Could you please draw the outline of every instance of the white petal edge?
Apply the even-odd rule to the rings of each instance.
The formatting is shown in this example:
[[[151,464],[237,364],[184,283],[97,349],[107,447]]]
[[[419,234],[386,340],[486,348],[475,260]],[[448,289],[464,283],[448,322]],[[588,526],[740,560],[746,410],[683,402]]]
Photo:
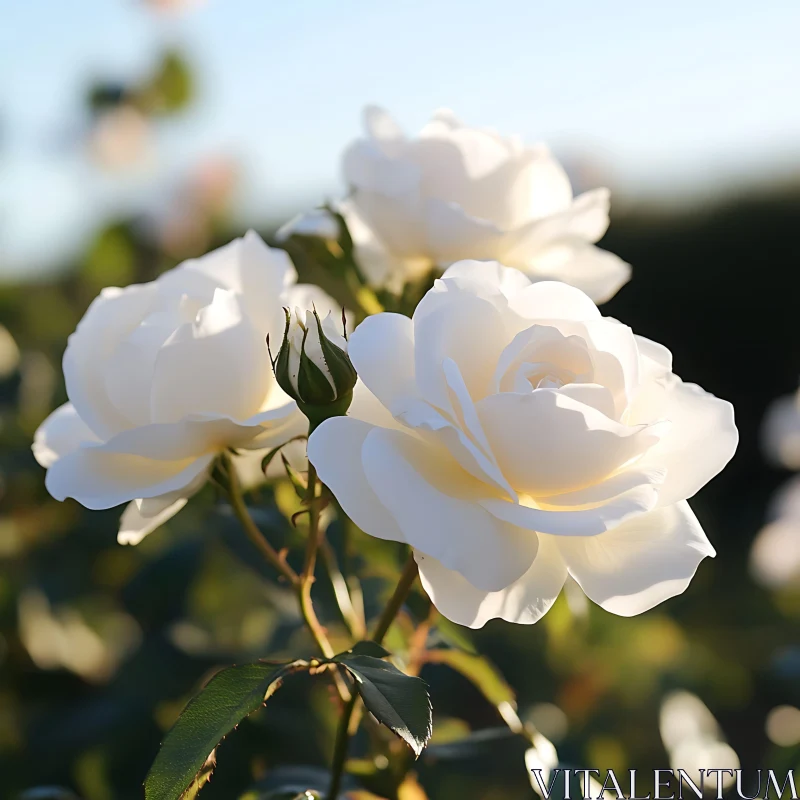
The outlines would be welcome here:
[[[689,505],[683,501],[670,506],[654,510],[597,537],[560,537],[556,541],[571,574],[590,599],[609,612],[622,616],[634,616],[649,610],[667,599],[682,593],[688,586],[702,560],[716,554]]]
[[[84,442],[98,442],[97,438],[93,432],[80,417],[74,406],[70,403],[65,403],[54,411],[46,418],[35,432],[32,450],[37,462],[43,467],[48,468],[59,458],[76,449]]]
[[[362,458],[362,451],[365,439],[376,427],[368,423],[348,417],[334,417],[323,422],[311,435],[308,442],[308,456],[323,483],[328,487],[344,510],[354,523],[365,532],[377,538],[401,542],[405,542],[405,537],[396,522],[370,486],[366,476]]]
[[[458,572],[446,569],[438,560],[415,550],[414,555],[419,567],[420,579],[424,589],[440,613],[452,621],[471,628],[480,628],[492,619],[499,618],[516,624],[533,624],[543,617],[552,606],[561,590],[567,577],[567,569],[561,556],[551,537],[539,537],[539,546],[536,557],[526,573],[505,589],[495,592],[487,592],[475,588]]]

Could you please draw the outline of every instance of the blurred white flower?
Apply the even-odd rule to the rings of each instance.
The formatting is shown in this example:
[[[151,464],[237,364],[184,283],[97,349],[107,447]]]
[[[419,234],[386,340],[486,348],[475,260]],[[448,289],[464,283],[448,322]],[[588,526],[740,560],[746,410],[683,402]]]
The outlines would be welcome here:
[[[761,529],[754,540],[750,555],[750,566],[753,577],[765,587],[776,589],[800,579],[800,475],[790,481],[780,489],[771,505],[770,517],[774,520]]]
[[[615,255],[594,246],[608,228],[609,190],[596,188],[575,198],[565,171],[544,145],[526,146],[516,137],[504,137],[492,130],[464,126],[447,109],[437,112],[416,138],[408,138],[385,110],[370,105],[364,112],[365,137],[352,143],[343,156],[343,172],[352,194],[340,207],[355,242],[359,262],[371,284],[395,289],[434,267],[444,267],[460,259],[498,260],[524,271],[532,280],[559,279],[584,290],[596,303],[608,300],[630,277],[630,267]]]
[[[716,719],[698,696],[686,691],[675,691],[666,696],[662,702],[659,725],[662,741],[670,759],[670,766],[675,770],[682,769],[697,786],[704,784],[704,789],[710,793],[716,791],[716,781],[703,781],[703,770],[713,769],[724,770],[736,770],[740,765],[737,754],[726,742]],[[722,787],[730,786],[734,781],[734,775],[723,775]]]
[[[765,416],[762,432],[762,439],[765,452],[772,461],[778,465],[789,469],[800,470],[800,390],[794,394],[780,398],[769,407]]]
[[[783,705],[773,708],[768,714],[765,727],[768,738],[775,744],[781,747],[792,747],[800,743],[800,709],[787,705]]]
[[[37,590],[32,589],[21,592],[18,602],[18,613],[20,637],[33,662],[42,670],[67,669],[90,681],[102,681],[111,676],[125,656],[138,644],[140,632],[134,619],[122,612],[105,612],[102,633],[90,627],[78,611],[68,606],[53,610],[46,596]]]
[[[70,339],[62,362],[69,402],[52,413],[36,433],[33,449],[38,462],[48,468],[46,487],[58,501],[71,496],[90,509],[102,509],[128,502],[120,527],[120,542],[135,544],[179,510],[202,485],[217,454],[226,448],[260,449],[282,443],[307,429],[306,422],[273,377],[265,337],[283,335],[283,306],[313,302],[325,313],[335,308],[332,300],[316,287],[295,286],[296,272],[284,251],[269,249],[255,233],[251,233],[199,259],[189,260],[150,283],[104,290],[92,304]]]
[[[350,337],[349,354],[360,378],[348,416],[326,420],[309,438],[309,459],[353,521],[371,536],[408,543],[414,550],[424,588],[442,614],[460,624],[478,628],[493,617],[530,625],[547,613],[570,574],[590,598],[610,612],[625,616],[636,615],[685,590],[702,559],[715,553],[687,502],[732,458],[738,439],[731,405],[674,376],[669,351],[604,316],[584,293],[561,282],[531,282],[520,272],[495,263],[464,261],[453,265],[419,303],[412,319],[388,312],[367,318]]]
[[[750,556],[750,567],[753,577],[765,587],[776,589],[800,579],[800,475],[790,481],[778,491],[767,512],[770,522],[759,531],[753,543]],[[765,452],[773,463],[791,469],[800,470],[800,390],[793,395],[780,398],[771,405],[766,414],[762,430],[762,439]]]

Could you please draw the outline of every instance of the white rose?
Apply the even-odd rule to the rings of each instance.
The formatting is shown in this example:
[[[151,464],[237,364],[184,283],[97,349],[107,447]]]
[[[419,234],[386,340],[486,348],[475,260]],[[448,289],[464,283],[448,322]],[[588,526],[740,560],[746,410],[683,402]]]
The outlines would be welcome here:
[[[456,622],[477,628],[493,617],[533,624],[551,607],[569,574],[604,609],[625,616],[641,613],[686,589],[701,559],[715,554],[687,501],[732,458],[738,439],[731,405],[674,376],[669,351],[601,314],[584,293],[561,282],[531,283],[521,272],[498,265],[465,260],[452,266],[421,301],[412,320],[389,312],[366,319],[351,336],[348,351],[360,378],[348,417],[326,420],[309,439],[309,458],[345,510],[366,533],[411,545],[418,563],[423,585],[440,612]]]
[[[579,287],[598,303],[608,300],[630,277],[630,267],[618,257],[594,246],[608,228],[609,191],[602,188],[574,197],[567,174],[543,144],[528,148],[516,137],[503,137],[493,130],[465,127],[448,111],[439,111],[414,140],[407,138],[397,124],[384,110],[368,106],[363,114],[367,137],[354,141],[343,157],[343,174],[353,193],[341,206],[364,271],[371,284],[395,289],[434,266],[443,267],[462,258],[496,260],[524,271],[532,280],[556,279]]]
[[[122,543],[134,543],[175,514],[204,483],[214,458],[227,447],[254,449],[277,445],[306,429],[306,421],[275,380],[267,353],[266,336],[282,337],[284,322],[283,305],[315,305],[326,313],[335,303],[316,287],[296,285],[296,271],[284,251],[268,248],[253,231],[244,236],[198,259],[189,260],[147,284],[104,289],[91,305],[69,341],[62,363],[69,401],[50,415],[36,432],[33,450],[38,462],[47,468],[46,487],[58,501],[71,496],[90,509],[104,509],[128,502],[118,535]]]

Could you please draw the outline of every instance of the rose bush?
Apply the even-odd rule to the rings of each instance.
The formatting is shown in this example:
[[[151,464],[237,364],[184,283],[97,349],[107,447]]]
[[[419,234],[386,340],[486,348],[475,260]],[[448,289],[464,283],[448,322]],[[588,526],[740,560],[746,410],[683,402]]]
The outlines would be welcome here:
[[[90,509],[103,509],[130,502],[121,519],[120,542],[135,543],[179,510],[203,484],[216,455],[227,447],[254,449],[274,446],[305,430],[307,424],[294,403],[276,384],[266,348],[267,333],[280,342],[284,325],[283,305],[309,307],[313,301],[324,314],[333,308],[333,301],[317,287],[296,284],[296,271],[284,251],[269,248],[253,231],[198,259],[188,260],[151,283],[106,289],[93,301],[69,342],[62,362],[69,401],[51,414],[36,433],[33,449],[37,461],[48,469],[45,486],[56,499],[74,498]]]
[[[608,228],[609,191],[603,187],[574,197],[567,174],[545,146],[526,147],[515,137],[504,137],[491,130],[465,127],[448,111],[439,111],[416,138],[408,139],[385,110],[368,106],[363,114],[367,137],[355,141],[343,156],[343,172],[353,194],[341,205],[365,276],[374,285],[395,288],[436,266],[443,267],[462,258],[496,260],[524,271],[531,279],[558,279],[581,288],[597,302],[608,300],[629,279],[630,267],[618,257],[594,246]],[[295,232],[330,235],[330,223],[316,213],[293,223]]]
[[[522,623],[534,623],[551,607],[569,573],[592,600],[611,612],[626,616],[640,613],[686,589],[700,561],[715,552],[686,501],[729,462],[738,441],[731,405],[674,376],[667,348],[635,335],[625,325],[603,316],[582,291],[559,282],[532,282],[520,272],[495,263],[465,261],[454,264],[425,296],[411,319],[387,312],[364,320],[349,340],[349,354],[360,378],[348,416],[325,421],[309,438],[309,458],[350,517],[368,534],[409,544],[414,550],[424,587],[442,614],[459,623],[476,627],[495,617]]]

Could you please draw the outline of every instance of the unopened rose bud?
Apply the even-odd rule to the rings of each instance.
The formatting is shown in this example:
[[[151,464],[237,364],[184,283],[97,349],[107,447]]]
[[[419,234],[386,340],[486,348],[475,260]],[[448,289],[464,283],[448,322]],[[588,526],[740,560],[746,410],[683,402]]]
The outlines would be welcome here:
[[[304,312],[297,308],[292,312],[285,308],[286,324],[283,342],[273,364],[277,381],[283,390],[296,401],[300,409],[310,421],[311,431],[326,418],[344,415],[350,405],[357,374],[347,354],[347,342],[345,336],[339,333],[330,313],[323,321],[315,310]],[[341,327],[344,334],[344,314]]]

